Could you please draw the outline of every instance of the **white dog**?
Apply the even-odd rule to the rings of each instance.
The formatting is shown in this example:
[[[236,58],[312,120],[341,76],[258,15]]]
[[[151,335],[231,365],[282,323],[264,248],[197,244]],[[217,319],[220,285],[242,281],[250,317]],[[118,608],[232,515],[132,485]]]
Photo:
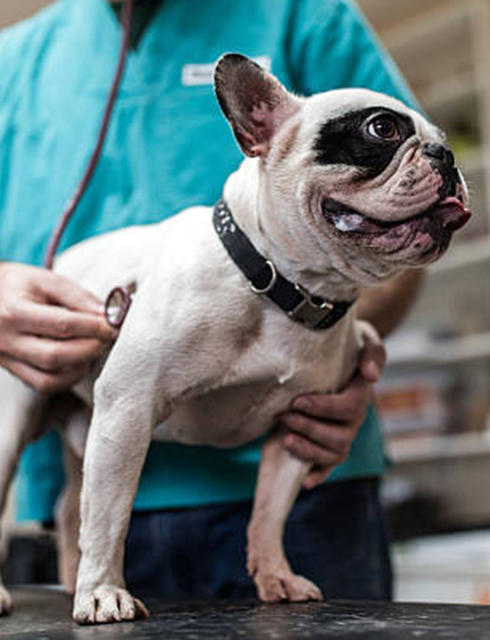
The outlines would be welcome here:
[[[148,613],[142,603],[127,592],[123,578],[123,548],[132,506],[145,456],[152,439],[227,447],[239,446],[271,430],[264,446],[252,517],[248,530],[248,569],[264,601],[321,599],[321,593],[313,583],[293,573],[283,552],[282,537],[285,520],[310,466],[287,453],[274,426],[274,416],[288,408],[293,398],[304,392],[335,392],[345,385],[355,369],[362,340],[352,305],[362,287],[377,286],[406,267],[418,267],[436,259],[447,249],[452,233],[469,219],[465,186],[439,130],[395,99],[363,89],[335,90],[305,99],[293,96],[272,76],[242,55],[225,55],[216,66],[215,83],[218,100],[247,159],[226,182],[223,199],[214,210],[202,206],[189,209],[162,224],[128,228],[83,242],[61,255],[56,269],[103,298],[115,285],[128,285],[136,293],[115,345],[91,377],[74,389],[93,411],[85,449],[81,511],[80,558],[73,615],[79,623],[125,621]],[[45,398],[2,371],[2,384],[8,387],[0,431],[0,504],[4,500],[20,451],[37,434]],[[83,456],[85,424],[76,415],[64,431],[74,451]],[[6,613],[12,601],[0,582],[0,611]]]

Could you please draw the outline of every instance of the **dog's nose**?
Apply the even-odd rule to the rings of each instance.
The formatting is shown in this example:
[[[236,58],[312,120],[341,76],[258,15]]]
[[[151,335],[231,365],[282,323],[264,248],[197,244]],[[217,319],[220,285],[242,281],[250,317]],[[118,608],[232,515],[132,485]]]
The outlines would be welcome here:
[[[445,167],[450,168],[454,167],[455,159],[453,154],[450,149],[441,144],[435,143],[427,143],[424,147],[423,151],[425,155],[443,164]]]

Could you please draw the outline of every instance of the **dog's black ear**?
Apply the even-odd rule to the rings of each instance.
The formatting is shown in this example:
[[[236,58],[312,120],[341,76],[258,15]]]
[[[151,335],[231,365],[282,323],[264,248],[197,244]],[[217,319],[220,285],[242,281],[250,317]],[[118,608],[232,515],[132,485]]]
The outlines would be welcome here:
[[[223,113],[231,125],[235,136],[244,154],[251,157],[258,156],[265,157],[269,151],[271,139],[283,122],[299,110],[300,100],[288,92],[276,78],[250,59],[240,54],[224,54],[217,63],[214,76],[216,94]]]

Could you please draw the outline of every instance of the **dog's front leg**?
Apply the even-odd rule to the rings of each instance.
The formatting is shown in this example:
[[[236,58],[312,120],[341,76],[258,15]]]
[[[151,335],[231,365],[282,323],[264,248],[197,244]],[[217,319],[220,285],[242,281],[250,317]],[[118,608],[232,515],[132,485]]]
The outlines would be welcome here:
[[[153,424],[152,398],[144,395],[140,389],[137,402],[126,394],[108,401],[96,393],[93,417],[89,432],[85,456],[83,486],[81,501],[81,525],[80,542],[81,558],[78,574],[73,616],[79,624],[109,623],[149,616],[146,607],[126,590],[123,575],[124,543],[140,475],[151,439]]]
[[[311,466],[291,455],[284,447],[282,440],[284,432],[278,429],[268,437],[263,447],[252,515],[248,530],[248,570],[255,582],[260,598],[266,602],[322,600],[321,591],[310,581],[303,577],[294,574],[285,556],[283,545],[283,536],[285,523],[290,510],[300,490],[302,483]]]

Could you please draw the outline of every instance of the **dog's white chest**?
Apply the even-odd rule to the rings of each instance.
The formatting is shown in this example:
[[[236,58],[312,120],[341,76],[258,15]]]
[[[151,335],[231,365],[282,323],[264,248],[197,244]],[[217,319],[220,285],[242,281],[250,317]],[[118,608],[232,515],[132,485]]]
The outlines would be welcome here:
[[[218,386],[204,393],[184,399],[178,404],[171,417],[155,430],[154,439],[165,441],[175,441],[191,444],[205,444],[222,447],[240,446],[262,435],[272,427],[276,416],[289,408],[293,399],[301,393],[334,391],[344,384],[352,371],[359,345],[354,333],[354,323],[350,317],[323,335],[316,333],[311,334],[288,319],[273,323],[268,329],[269,333],[248,352],[238,360],[233,370],[229,371]]]

